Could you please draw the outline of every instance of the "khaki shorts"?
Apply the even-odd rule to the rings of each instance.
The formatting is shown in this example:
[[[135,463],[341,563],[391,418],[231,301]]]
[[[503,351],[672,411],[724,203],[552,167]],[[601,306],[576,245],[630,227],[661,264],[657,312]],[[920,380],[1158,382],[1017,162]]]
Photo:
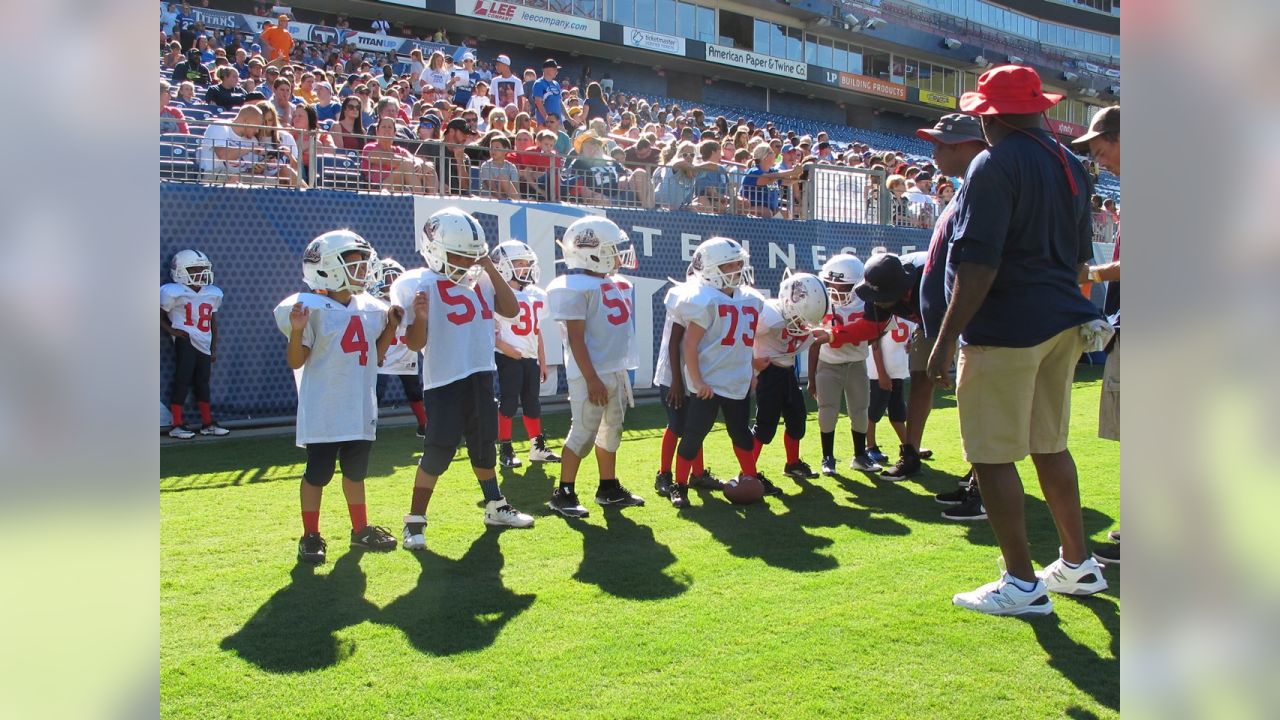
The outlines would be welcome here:
[[[964,345],[960,348],[956,392],[964,453],[968,463],[999,464],[1016,462],[1031,454],[1050,454],[1064,451],[1067,446],[1070,415],[1070,392],[1075,368],[1084,346],[1079,327],[1073,326],[1041,344],[1027,348]]]
[[[601,379],[608,391],[608,401],[604,406],[594,405],[588,401],[587,381],[581,377],[568,380],[568,385],[572,419],[570,431],[563,444],[582,458],[590,451],[592,443],[608,452],[616,452],[620,446],[627,407],[633,404],[629,375],[626,370],[602,375]]]
[[[1117,337],[1104,367],[1103,382],[1099,413],[1099,426],[1098,437],[1105,439],[1120,441],[1120,341]]]
[[[836,364],[819,361],[815,375],[819,426],[821,432],[834,432],[843,396],[853,432],[863,433],[867,430],[870,399],[869,383],[865,360]]]
[[[909,339],[908,352],[908,368],[910,373],[925,372],[927,368],[927,364],[935,343],[935,339],[926,337],[921,326],[917,325]]]

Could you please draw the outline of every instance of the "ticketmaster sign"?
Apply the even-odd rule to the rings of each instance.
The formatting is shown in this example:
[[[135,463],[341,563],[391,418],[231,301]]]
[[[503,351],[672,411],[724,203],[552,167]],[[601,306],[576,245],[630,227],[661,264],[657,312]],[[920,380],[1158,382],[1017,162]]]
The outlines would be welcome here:
[[[648,50],[681,56],[685,56],[685,38],[663,34],[624,25],[623,32],[623,41],[625,45]]]
[[[806,63],[783,59],[734,48],[708,43],[706,46],[705,59],[710,62],[739,67],[751,70],[804,80],[808,75],[808,67]]]

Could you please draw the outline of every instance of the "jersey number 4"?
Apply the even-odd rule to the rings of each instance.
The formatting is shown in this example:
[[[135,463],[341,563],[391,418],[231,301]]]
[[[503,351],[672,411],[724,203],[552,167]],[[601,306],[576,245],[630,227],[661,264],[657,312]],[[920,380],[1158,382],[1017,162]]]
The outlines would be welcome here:
[[[341,339],[340,346],[344,353],[359,353],[358,363],[361,367],[367,365],[369,347],[361,318],[357,315],[351,317]]]
[[[539,331],[539,325],[538,318],[544,305],[543,301],[533,301],[532,303],[521,301],[519,305],[520,311],[517,322],[512,325],[512,333],[517,336],[528,336],[532,334],[536,335]]]
[[[213,310],[212,305],[203,303],[198,306],[195,319],[193,318],[192,311],[192,303],[185,304],[185,325],[188,327],[196,327],[199,332],[209,332],[211,328],[211,321]]]
[[[754,345],[754,335],[758,319],[758,311],[753,307],[745,306],[740,308],[734,305],[719,305],[718,310],[719,317],[723,318],[728,317],[730,322],[729,327],[720,344],[727,346],[734,345],[738,337],[737,333],[739,321],[739,315],[748,316],[750,320],[746,320],[746,331],[740,337],[745,346],[750,347]]]
[[[437,281],[438,292],[442,300],[454,310],[445,315],[447,320],[456,325],[462,325],[468,323],[476,317],[476,305],[471,298],[478,300],[481,318],[485,320],[493,319],[493,314],[486,301],[483,292],[478,290],[473,292],[457,285],[449,280],[442,279]]]

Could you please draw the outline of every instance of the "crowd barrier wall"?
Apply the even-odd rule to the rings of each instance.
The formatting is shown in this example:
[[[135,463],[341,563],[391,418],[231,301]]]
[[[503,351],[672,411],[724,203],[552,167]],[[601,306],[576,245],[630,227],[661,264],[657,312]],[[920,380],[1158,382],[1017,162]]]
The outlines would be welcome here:
[[[225,302],[218,313],[219,341],[212,377],[212,404],[221,420],[250,420],[293,415],[297,406],[294,379],[284,360],[285,338],[275,326],[271,311],[282,299],[305,288],[301,275],[301,253],[308,240],[331,229],[350,228],[368,239],[383,257],[394,257],[410,268],[423,265],[415,250],[415,237],[428,214],[447,206],[458,206],[474,214],[485,228],[490,245],[512,238],[527,241],[539,255],[544,287],[558,269],[556,241],[572,221],[587,214],[603,214],[618,223],[635,242],[640,268],[627,274],[635,284],[635,317],[640,366],[635,375],[637,388],[649,387],[664,316],[662,298],[671,278],[682,278],[694,247],[709,236],[722,235],[737,239],[749,249],[759,288],[767,292],[777,288],[785,268],[813,271],[828,257],[845,250],[866,259],[877,245],[896,253],[926,248],[930,234],[919,229],[813,221],[790,221],[677,212],[589,208],[578,206],[445,197],[395,196],[320,190],[221,187],[192,184],[160,183],[160,282],[169,282],[168,259],[179,250],[192,247],[207,253],[214,265],[215,283],[225,291]],[[165,402],[173,364],[172,344],[158,331],[161,342],[161,401]],[[544,325],[548,363],[559,365],[563,356],[554,322]],[[557,368],[556,378],[543,387],[544,396],[564,393],[563,369]],[[401,401],[399,382],[388,385],[387,402]]]

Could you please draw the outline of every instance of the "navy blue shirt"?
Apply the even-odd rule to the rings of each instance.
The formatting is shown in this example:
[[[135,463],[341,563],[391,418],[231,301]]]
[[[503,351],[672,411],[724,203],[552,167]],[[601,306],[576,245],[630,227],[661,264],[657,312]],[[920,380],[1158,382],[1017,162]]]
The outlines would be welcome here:
[[[947,278],[947,259],[954,232],[957,205],[953,200],[942,212],[936,221],[928,250],[910,255],[923,254],[925,258],[922,268],[918,290],[922,330],[927,338],[937,338],[946,311],[949,294]],[[907,256],[902,257],[904,264]]]
[[[1031,347],[1052,338],[1064,330],[1100,317],[1098,309],[1081,293],[1077,282],[1079,265],[1093,257],[1089,183],[1082,164],[1067,152],[1067,166],[1075,179],[1077,191],[1073,196],[1057,150],[1057,142],[1046,132],[1040,129],[1013,133],[975,158],[954,201],[953,234],[947,264],[945,295],[949,303],[957,264],[970,263],[999,268],[988,295],[960,337],[965,344],[1006,347]]]

